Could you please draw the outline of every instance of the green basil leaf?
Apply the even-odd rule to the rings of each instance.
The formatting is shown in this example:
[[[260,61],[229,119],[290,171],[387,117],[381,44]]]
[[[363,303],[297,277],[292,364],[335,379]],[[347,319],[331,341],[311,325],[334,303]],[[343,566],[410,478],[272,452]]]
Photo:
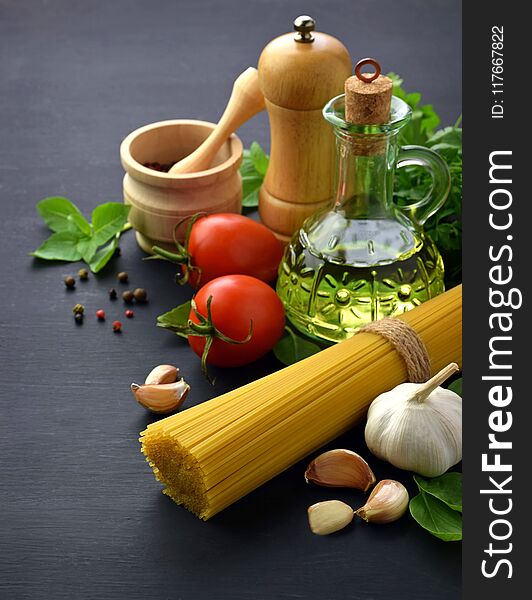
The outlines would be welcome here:
[[[72,213],[74,214],[69,215],[68,219],[72,222],[83,235],[88,236],[92,236],[92,227],[88,222],[83,215],[76,213]]]
[[[319,352],[322,348],[316,344],[298,335],[288,327],[285,327],[286,335],[274,346],[273,350],[274,354],[279,361],[286,365],[290,365]]]
[[[81,253],[83,261],[85,261],[88,265],[93,258],[98,248],[98,247],[95,243],[93,238],[89,237],[84,237],[80,239],[77,245],[77,249]]]
[[[189,316],[191,309],[191,301],[187,301],[181,305],[157,317],[157,326],[174,331],[177,335],[186,339],[188,336],[182,331],[187,327]]]
[[[448,506],[453,510],[462,512],[462,474],[458,472],[450,472],[435,478],[425,478],[418,475],[414,475],[414,479],[419,489],[437,498]]]
[[[240,173],[242,178],[243,192],[243,198],[242,203],[245,208],[254,208],[258,206],[259,200],[259,191],[269,164],[269,157],[265,153],[257,142],[252,142],[250,149],[244,150],[242,162],[240,168]]]
[[[246,207],[257,207],[259,203],[259,191],[263,181],[263,177],[256,174],[242,176],[243,194],[242,204]]]
[[[435,497],[421,490],[420,494],[411,499],[409,505],[411,515],[418,523],[422,527],[438,538],[444,541],[457,541],[462,539],[462,515],[458,512],[451,509],[444,503]]]
[[[91,235],[92,231],[90,225],[80,211],[71,201],[66,198],[57,196],[58,197],[47,197],[37,203],[36,208],[39,214],[51,230],[55,232],[63,232],[65,231],[75,233],[78,231],[86,235]]]
[[[448,389],[449,389],[457,394],[462,397],[462,378],[459,378],[451,383],[448,387]]]
[[[250,158],[243,160],[240,167],[240,173],[242,177],[251,176],[255,176],[260,177],[260,174],[258,174]]]
[[[113,240],[95,252],[92,257],[88,262],[89,267],[93,273],[97,273],[107,264],[114,254],[120,238],[120,234],[119,233],[115,235]]]
[[[77,261],[83,258],[77,247],[80,238],[78,234],[66,231],[54,233],[36,250],[31,254],[35,257],[47,260]]]
[[[130,206],[121,203],[109,202],[100,205],[95,208],[92,214],[93,237],[96,248],[107,242],[113,236],[121,231],[127,221]]]
[[[269,163],[269,158],[261,147],[258,143],[254,141],[250,147],[249,155],[255,169],[260,175],[265,176]]]

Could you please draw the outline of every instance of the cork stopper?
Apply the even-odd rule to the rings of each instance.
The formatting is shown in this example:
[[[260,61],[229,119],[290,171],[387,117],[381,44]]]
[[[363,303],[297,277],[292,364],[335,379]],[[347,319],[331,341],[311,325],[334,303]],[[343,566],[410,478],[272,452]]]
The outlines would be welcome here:
[[[345,121],[359,125],[378,125],[386,123],[389,119],[392,94],[392,80],[385,76],[381,75],[381,69],[378,62],[370,58],[366,58],[359,61],[355,67],[355,75],[345,80]],[[366,65],[371,65],[376,69],[373,74],[362,73],[361,69]]]

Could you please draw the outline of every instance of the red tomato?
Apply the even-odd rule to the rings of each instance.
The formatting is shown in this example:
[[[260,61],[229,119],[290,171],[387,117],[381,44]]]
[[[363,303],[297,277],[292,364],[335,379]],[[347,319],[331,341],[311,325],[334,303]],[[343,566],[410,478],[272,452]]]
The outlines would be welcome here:
[[[229,338],[240,341],[248,337],[252,321],[252,332],[250,340],[241,344],[231,344],[215,336],[207,358],[207,363],[223,367],[236,367],[255,361],[273,348],[282,335],[284,328],[284,309],[282,303],[274,290],[265,283],[253,277],[245,275],[228,275],[213,280],[202,287],[195,296],[196,309],[202,316],[207,317],[207,300],[212,295],[211,307],[212,323],[216,329]],[[206,337],[188,336],[189,344],[198,356],[202,356],[206,341]],[[188,318],[195,323],[201,322],[192,309]]]
[[[220,276],[234,274],[248,275],[267,282],[274,282],[283,252],[283,246],[268,228],[261,224],[241,215],[228,213],[220,213],[201,217],[193,225],[187,247],[191,265],[197,267],[200,271],[193,269],[189,271],[189,282],[195,289]]]

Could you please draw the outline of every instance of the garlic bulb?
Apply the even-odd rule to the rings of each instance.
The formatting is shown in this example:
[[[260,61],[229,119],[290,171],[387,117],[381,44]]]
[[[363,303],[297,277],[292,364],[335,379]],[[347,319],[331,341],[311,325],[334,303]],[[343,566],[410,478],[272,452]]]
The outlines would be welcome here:
[[[412,471],[427,477],[435,477],[444,473],[462,459],[462,398],[450,390],[439,387],[451,374],[459,370],[458,365],[451,363],[427,382],[423,384],[406,383],[378,396],[372,403],[369,409],[365,431],[365,440],[370,451],[377,457],[387,461],[399,468]]]

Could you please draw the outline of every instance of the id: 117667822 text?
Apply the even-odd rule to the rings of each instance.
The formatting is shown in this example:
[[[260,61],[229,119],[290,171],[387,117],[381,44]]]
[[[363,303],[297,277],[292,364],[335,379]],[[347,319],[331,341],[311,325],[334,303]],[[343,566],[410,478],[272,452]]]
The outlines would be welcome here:
[[[502,26],[493,26],[491,29],[491,90],[494,97],[491,109],[491,119],[504,119],[503,94],[503,76],[504,66],[503,68],[504,58],[503,52],[504,46],[504,34]]]

